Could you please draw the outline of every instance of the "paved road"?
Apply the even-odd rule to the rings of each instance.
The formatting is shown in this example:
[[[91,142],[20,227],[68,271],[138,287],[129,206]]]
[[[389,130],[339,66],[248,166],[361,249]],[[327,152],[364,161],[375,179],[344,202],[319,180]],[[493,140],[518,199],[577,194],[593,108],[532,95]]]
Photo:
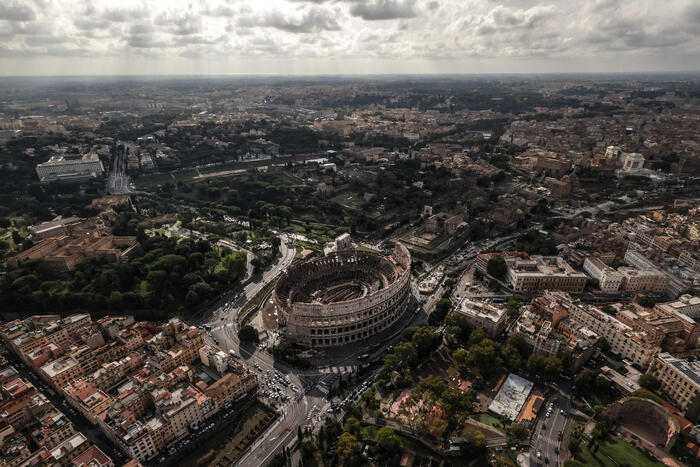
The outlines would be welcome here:
[[[79,412],[67,403],[64,397],[58,395],[55,390],[51,389],[56,395],[52,395],[47,388],[50,386],[42,379],[12,352],[6,354],[7,361],[18,371],[19,375],[29,380],[39,392],[41,392],[55,407],[67,417],[74,426],[76,431],[82,432],[88,439],[92,443],[96,445],[107,455],[111,458],[117,467],[121,466],[128,457],[118,448],[108,440],[97,427],[90,422]]]
[[[250,346],[241,346],[238,337],[238,326],[237,319],[240,309],[294,260],[295,248],[290,244],[287,236],[281,235],[280,257],[277,262],[260,276],[253,278],[242,287],[231,291],[229,297],[240,297],[227,307],[223,305],[212,312],[204,322],[212,327],[211,338],[207,336],[206,340],[210,342],[214,339],[218,342],[217,346],[226,351],[232,350],[240,355],[247,366],[258,374],[259,379],[263,379],[268,372],[274,377],[276,371],[284,373],[297,388],[304,388],[301,379],[288,366],[275,362],[270,355]],[[237,465],[244,466],[252,465],[259,466],[264,465],[277,452],[291,442],[296,435],[296,426],[303,425],[307,414],[310,410],[324,404],[323,393],[313,394],[294,393],[290,387],[279,385],[290,400],[280,406],[281,417],[251,448],[244,457],[240,459]]]
[[[127,163],[127,152],[130,144],[119,141],[115,150],[115,153],[107,180],[106,189],[109,194],[124,194],[130,192],[129,186],[130,178],[126,173]],[[123,150],[121,149],[122,145],[125,146]]]
[[[530,466],[548,465],[561,466],[560,457],[560,452],[567,447],[561,445],[565,439],[559,440],[557,435],[561,432],[563,437],[571,408],[569,399],[564,395],[556,391],[546,402],[542,409],[545,413],[547,408],[552,403],[552,411],[550,417],[546,417],[544,412],[540,417],[536,425],[535,432],[532,437],[531,443],[532,447],[530,451]],[[537,453],[540,453],[540,458],[537,457]],[[562,409],[566,414],[561,414]]]
[[[399,341],[401,337],[400,330],[405,326],[425,318],[424,313],[415,313],[413,307],[408,311],[402,323],[397,323],[393,335],[382,336],[381,340],[371,340],[356,348],[351,352],[334,355],[330,364],[325,364],[309,369],[301,370],[276,361],[272,356],[257,348],[247,345],[241,346],[238,337],[238,313],[247,301],[251,299],[268,283],[291,264],[295,254],[295,249],[286,235],[281,233],[280,258],[271,268],[263,273],[261,277],[254,277],[241,288],[234,289],[228,295],[228,299],[223,300],[224,304],[205,317],[201,322],[211,326],[211,337],[206,336],[207,342],[216,339],[218,347],[226,351],[232,350],[241,356],[242,360],[250,369],[258,374],[260,380],[265,379],[268,374],[274,379],[275,371],[284,374],[300,391],[296,393],[289,387],[279,384],[282,391],[290,400],[283,402],[277,407],[281,417],[271,428],[258,439],[236,465],[243,466],[263,466],[276,454],[295,440],[298,426],[314,428],[326,415],[331,404],[324,398],[328,392],[328,386],[344,375],[354,372],[358,365],[357,354],[370,353],[370,361],[383,354],[387,346]],[[342,413],[336,413],[337,418],[342,418]],[[418,295],[414,287],[414,296]]]

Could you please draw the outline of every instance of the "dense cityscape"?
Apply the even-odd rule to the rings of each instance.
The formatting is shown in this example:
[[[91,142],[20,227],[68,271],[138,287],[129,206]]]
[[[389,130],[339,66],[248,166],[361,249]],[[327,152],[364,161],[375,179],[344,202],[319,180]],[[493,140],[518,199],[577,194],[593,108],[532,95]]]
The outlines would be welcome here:
[[[474,75],[470,76],[2,78],[0,86],[0,466],[24,466],[400,466],[483,465],[506,466],[700,466],[700,79],[693,75]]]

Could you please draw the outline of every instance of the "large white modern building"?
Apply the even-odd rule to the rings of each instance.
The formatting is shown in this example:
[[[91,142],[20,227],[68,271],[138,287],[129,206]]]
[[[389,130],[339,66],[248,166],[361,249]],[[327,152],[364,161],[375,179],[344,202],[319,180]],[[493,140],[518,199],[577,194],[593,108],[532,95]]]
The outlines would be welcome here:
[[[46,162],[37,165],[36,168],[37,175],[42,182],[55,181],[79,181],[103,175],[104,171],[103,165],[96,153],[89,153],[84,155],[54,155]]]

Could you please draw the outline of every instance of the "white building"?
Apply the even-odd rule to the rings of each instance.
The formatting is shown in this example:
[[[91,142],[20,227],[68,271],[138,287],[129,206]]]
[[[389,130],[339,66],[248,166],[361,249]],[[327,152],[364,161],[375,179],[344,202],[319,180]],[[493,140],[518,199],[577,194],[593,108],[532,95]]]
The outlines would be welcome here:
[[[516,419],[527,399],[535,383],[512,373],[511,373],[501,387],[499,391],[489,406],[488,410],[500,416],[505,416],[512,420]]]
[[[330,172],[335,173],[337,172],[337,167],[335,163],[324,163],[319,165],[319,170],[320,168],[321,172],[326,173]]]
[[[336,251],[339,251],[352,249],[352,242],[351,237],[349,233],[344,233],[336,238],[335,241]]]
[[[695,296],[688,294],[686,294],[679,297],[678,300],[657,305],[658,306],[655,307],[672,314],[679,313],[694,319],[700,318],[700,297]]]
[[[42,182],[49,181],[75,181],[82,180],[103,175],[104,171],[103,165],[96,153],[89,153],[82,156],[54,155],[47,162],[36,165],[36,171],[39,178]]]
[[[584,262],[583,267],[584,271],[588,273],[592,277],[598,280],[601,292],[611,294],[617,293],[620,289],[623,283],[623,276],[619,273],[602,262],[599,258],[593,257],[587,257]]]
[[[656,377],[661,383],[660,391],[670,397],[690,421],[697,421],[700,411],[700,362],[677,358],[665,352],[657,355],[649,369],[648,373]]]
[[[223,375],[227,370],[231,357],[222,351],[205,345],[199,349],[200,361],[206,366],[215,370],[218,374]]]
[[[625,172],[636,172],[642,169],[644,165],[645,160],[643,155],[639,153],[622,153],[620,157],[620,161],[622,164],[622,170]]]
[[[505,309],[501,307],[497,307],[487,303],[478,301],[473,301],[465,298],[460,303],[456,311],[464,316],[469,324],[475,328],[482,327],[488,332],[491,337],[498,335],[505,327],[507,320],[507,314]]]

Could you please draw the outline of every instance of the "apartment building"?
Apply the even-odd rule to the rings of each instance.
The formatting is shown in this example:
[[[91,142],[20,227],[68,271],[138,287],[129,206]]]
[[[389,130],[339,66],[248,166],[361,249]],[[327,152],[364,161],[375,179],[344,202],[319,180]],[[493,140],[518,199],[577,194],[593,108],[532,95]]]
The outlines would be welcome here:
[[[252,390],[257,386],[257,377],[254,373],[248,372],[239,374],[233,373],[228,373],[214,383],[205,388],[203,392],[207,396],[212,400],[217,410],[219,410],[226,405],[237,400]]]
[[[583,292],[586,284],[587,277],[584,273],[575,271],[562,257],[533,256],[529,259],[520,259],[506,256],[507,272],[507,282],[514,291],[532,293],[541,292],[545,290],[558,290],[573,293]]]
[[[87,419],[93,424],[97,424],[97,416],[109,408],[114,401],[114,399],[94,385],[89,379],[84,378],[77,380],[62,389],[67,401]]]
[[[668,288],[669,282],[668,277],[657,269],[640,269],[628,267],[621,267],[617,269],[623,279],[623,288],[626,293],[635,293],[645,291],[655,293],[665,293]]]
[[[71,357],[62,357],[48,363],[41,367],[40,373],[45,380],[58,392],[62,392],[62,388],[85,375],[82,367],[79,362]]]
[[[666,352],[656,355],[647,373],[656,377],[661,383],[660,390],[670,398],[681,411],[685,412],[685,416],[690,420],[696,422],[700,421],[700,362],[677,358]]]
[[[179,388],[172,392],[168,391],[158,390],[152,393],[157,413],[170,423],[176,437],[182,436],[189,432],[190,427],[201,425],[200,424],[215,412],[215,406],[211,399],[198,391],[194,387],[190,386],[186,388]]]
[[[588,273],[592,277],[599,281],[599,287],[602,293],[610,294],[614,294],[619,292],[623,284],[623,277],[621,274],[605,264],[599,258],[593,257],[588,257],[584,260],[583,267],[584,271]]]
[[[53,408],[37,419],[37,426],[31,431],[30,438],[38,447],[51,450],[66,440],[73,436],[76,432],[73,425],[64,414]]]
[[[494,337],[502,332],[507,322],[507,313],[504,307],[495,306],[484,302],[472,300],[464,298],[456,308],[456,312],[462,315],[473,328],[482,327],[488,332],[491,337]]]
[[[215,370],[218,374],[222,375],[227,371],[231,357],[224,352],[214,347],[204,346],[199,349],[200,359],[202,364]]]
[[[23,463],[32,456],[32,452],[29,448],[29,442],[25,436],[20,432],[15,430],[12,426],[6,426],[0,429],[0,464],[4,467],[16,467]]]
[[[96,446],[93,445],[84,451],[74,459],[72,463],[73,467],[114,467],[113,461],[103,452]]]
[[[647,367],[653,356],[661,350],[659,346],[653,344],[652,337],[641,331],[636,331],[630,326],[594,307],[586,307],[579,305],[575,305],[569,308],[569,316],[607,341],[612,351],[642,367]]]
[[[16,377],[3,383],[0,389],[0,422],[5,422],[17,429],[23,428],[30,419],[31,415],[27,409],[33,396],[37,394],[35,387],[28,381],[20,377]]]
[[[63,467],[71,466],[73,460],[90,447],[90,443],[84,434],[77,432],[50,451],[54,465],[59,465]]]
[[[700,318],[700,297],[695,296],[688,294],[684,294],[674,301],[656,305],[656,308],[668,313],[679,313],[693,319],[697,319]]]

